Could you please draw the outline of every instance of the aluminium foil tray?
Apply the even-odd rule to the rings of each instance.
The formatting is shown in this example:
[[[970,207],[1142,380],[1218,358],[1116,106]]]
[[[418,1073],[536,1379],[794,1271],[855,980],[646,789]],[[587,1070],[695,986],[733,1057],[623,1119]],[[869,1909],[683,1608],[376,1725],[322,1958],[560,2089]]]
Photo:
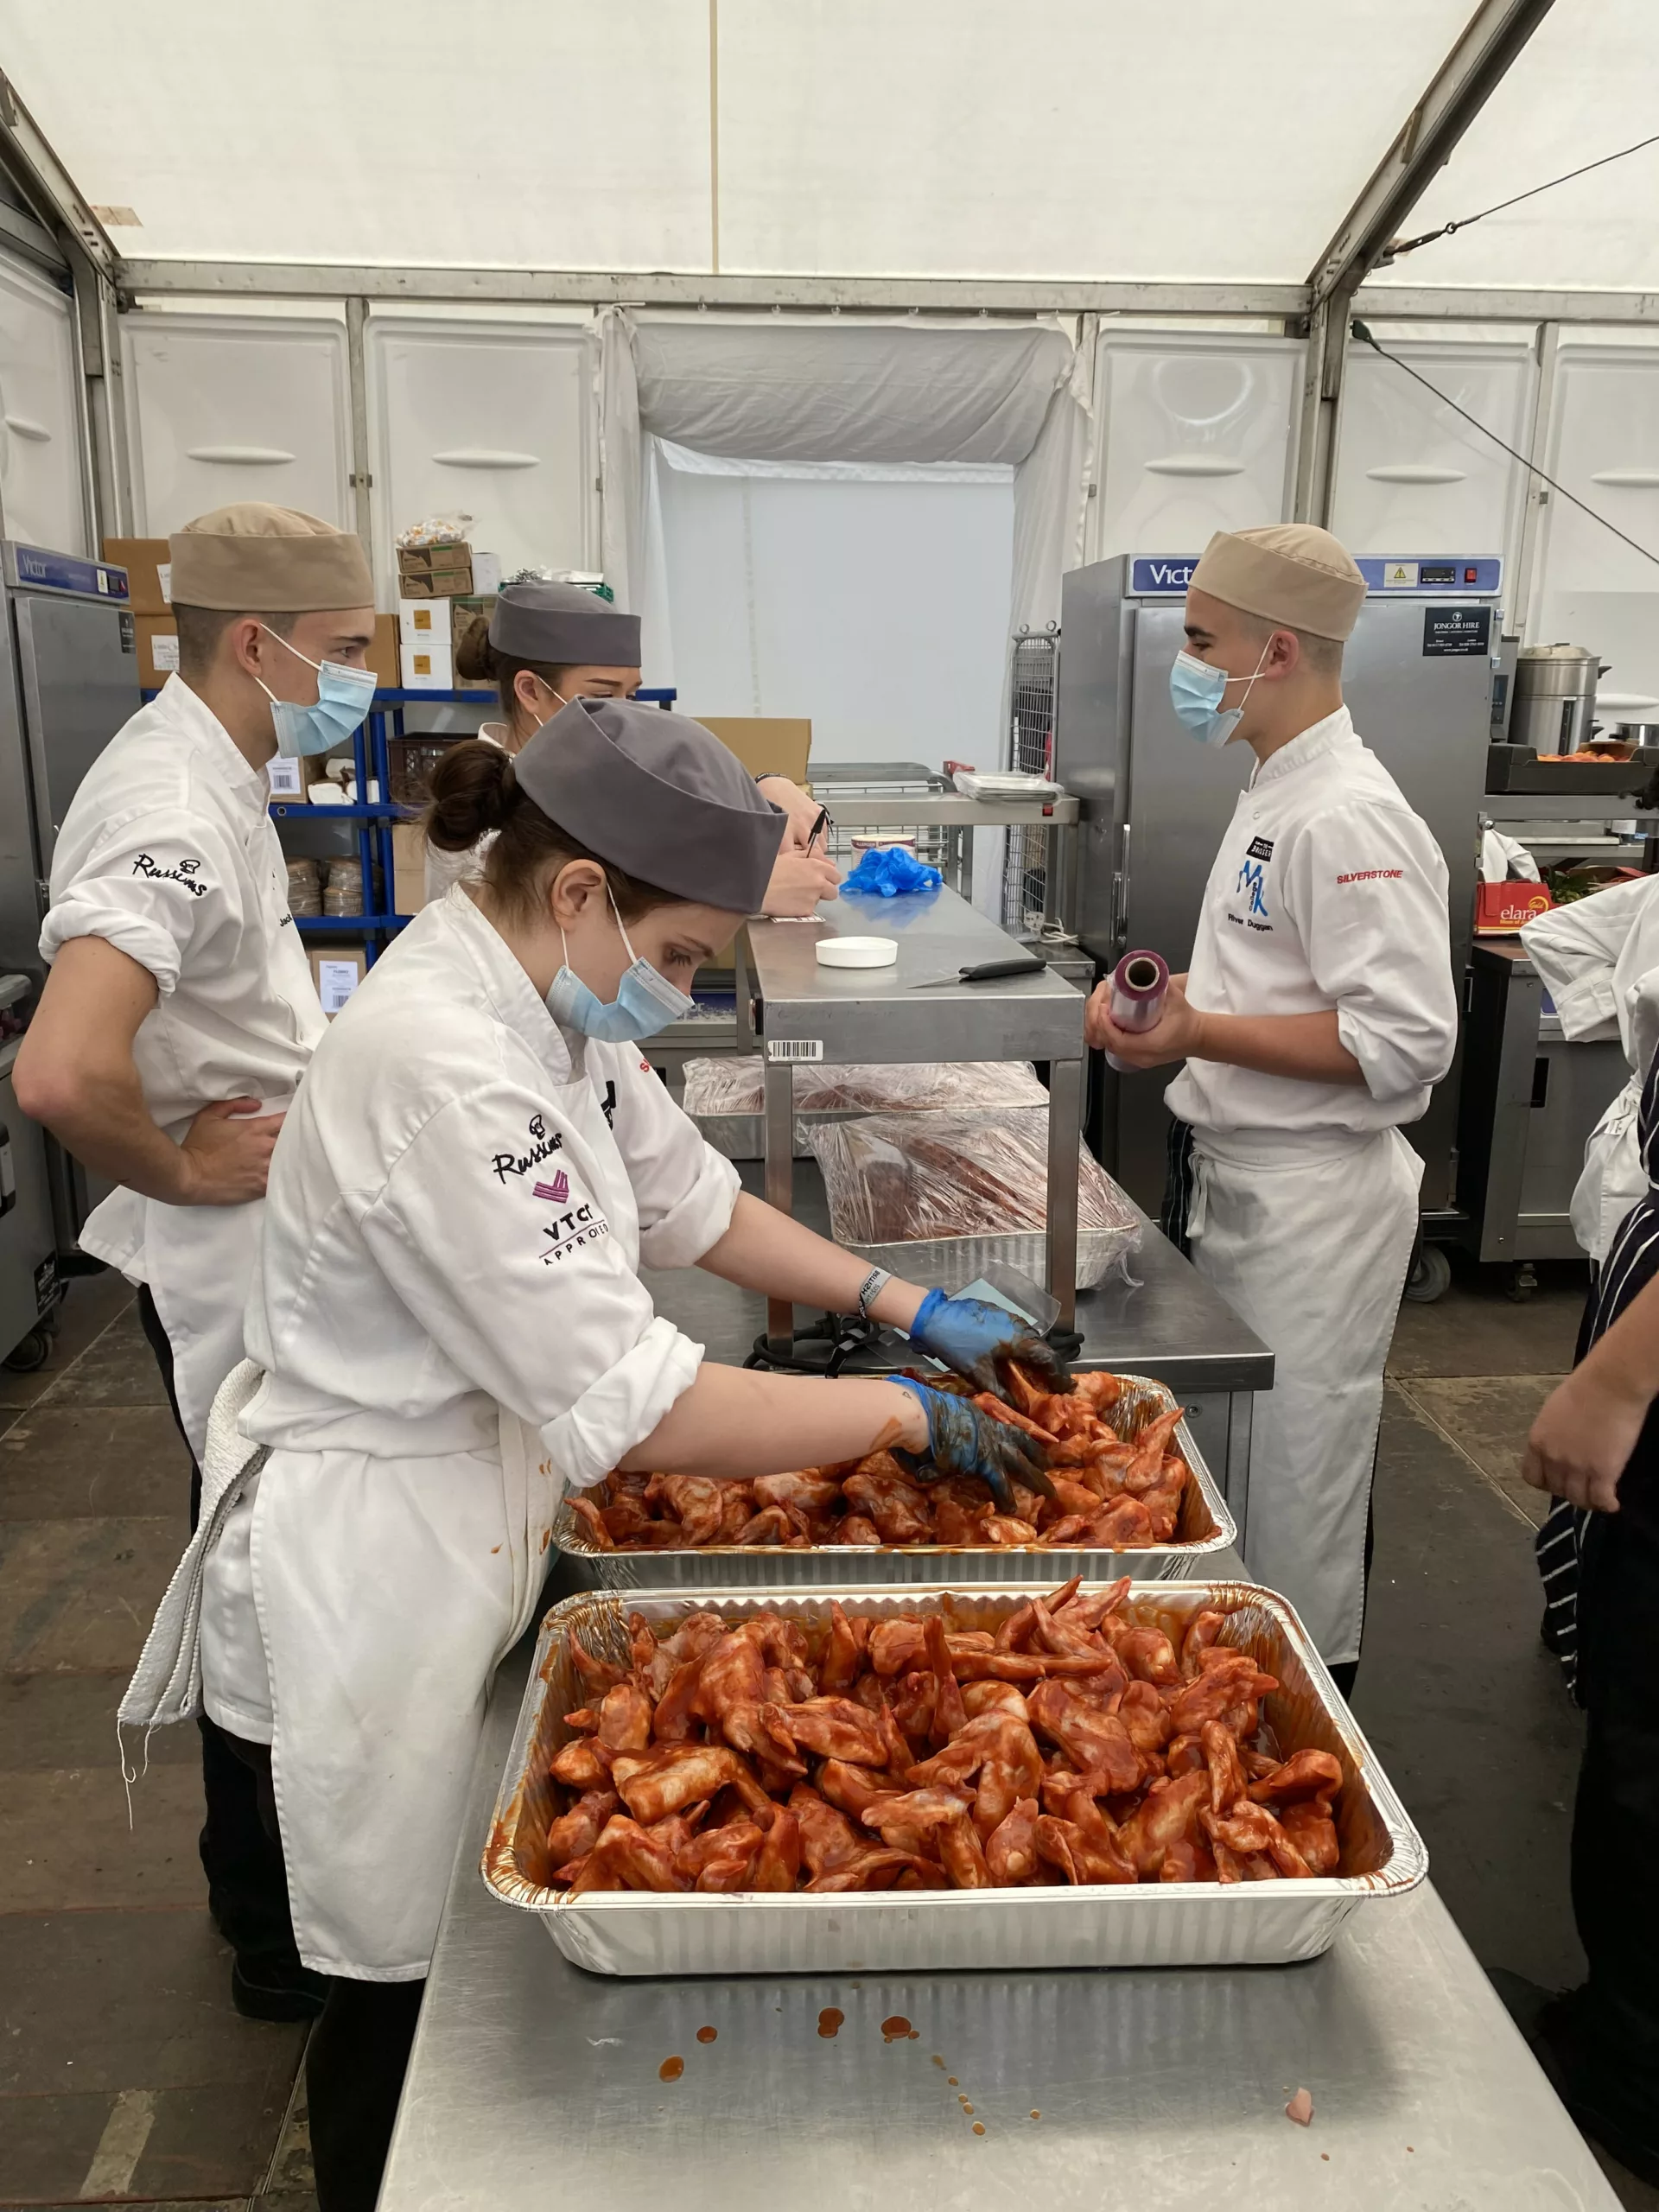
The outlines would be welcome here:
[[[628,1614],[670,1626],[704,1605],[737,1622],[766,1609],[809,1622],[823,1618],[833,1598],[849,1610],[888,1618],[944,1611],[954,1627],[991,1628],[1030,1598],[1029,1584],[953,1592],[936,1586],[661,1592],[629,1597],[592,1591],[563,1601],[544,1618],[482,1861],[483,1880],[503,1902],[538,1914],[563,1956],[588,1972],[627,1976],[1281,1964],[1313,1958],[1329,1948],[1343,1922],[1363,1903],[1409,1891],[1426,1878],[1427,1850],[1287,1600],[1249,1583],[1138,1583],[1128,1607],[1177,1635],[1195,1613],[1211,1605],[1230,1612],[1222,1641],[1246,1649],[1281,1683],[1263,1705],[1283,1757],[1306,1747],[1334,1751],[1344,1775],[1335,1812],[1345,1874],[1232,1885],[1173,1884],[811,1895],[591,1892],[572,1902],[548,1885],[544,1838],[555,1808],[548,1764],[572,1732],[562,1716],[586,1698],[569,1652],[574,1630],[591,1654],[626,1660]]]
[[[752,1583],[757,1587],[949,1580],[954,1585],[1028,1583],[1055,1586],[1077,1573],[1105,1582],[1128,1573],[1142,1581],[1202,1573],[1209,1559],[1236,1543],[1238,1530],[1185,1421],[1175,1432],[1175,1445],[1191,1470],[1174,1536],[1167,1544],[1119,1552],[1074,1548],[954,1548],[939,1545],[810,1547],[709,1546],[675,1550],[601,1550],[565,1501],[556,1509],[551,1538],[585,1582],[600,1588],[654,1590]],[[1125,1393],[1110,1410],[1113,1426],[1127,1439],[1178,1402],[1166,1386],[1149,1378],[1124,1374]]]

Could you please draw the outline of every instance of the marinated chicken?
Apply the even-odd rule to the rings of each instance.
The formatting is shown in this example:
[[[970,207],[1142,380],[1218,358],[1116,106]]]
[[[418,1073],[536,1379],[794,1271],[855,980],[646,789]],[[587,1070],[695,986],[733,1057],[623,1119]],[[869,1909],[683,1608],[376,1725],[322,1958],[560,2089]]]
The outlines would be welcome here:
[[[1077,1580],[1020,1606],[993,1630],[955,1626],[947,1617],[849,1616],[837,1602],[810,1624],[765,1611],[733,1623],[705,1610],[664,1630],[632,1617],[627,1665],[571,1648],[585,1702],[564,1718],[574,1732],[550,1762],[558,1808],[546,1836],[548,1879],[574,1897],[596,1889],[717,1893],[1266,1881],[1336,1873],[1342,1859],[1335,1813],[1344,1774],[1333,1753],[1306,1748],[1281,1759],[1261,1710],[1278,1681],[1226,1640],[1227,1616],[1206,1609],[1177,1629],[1129,1607],[1128,1579],[1085,1594]]]
[[[682,1549],[727,1545],[801,1548],[824,1546],[1139,1549],[1174,1541],[1190,1471],[1173,1440],[1182,1411],[1173,1408],[1121,1435],[1108,1416],[1126,1386],[1105,1371],[1078,1376],[1069,1394],[1049,1394],[1012,1363],[1004,1369],[1011,1404],[985,1392],[974,1396],[979,1408],[1020,1428],[1040,1446],[1055,1495],[1047,1499],[1014,1481],[1011,1511],[999,1509],[986,1484],[976,1478],[931,1479],[884,1449],[856,1462],[762,1477],[751,1481],[614,1472],[592,1491],[568,1500],[587,1535],[601,1550]],[[969,1393],[955,1378],[932,1374],[921,1377],[936,1389]]]

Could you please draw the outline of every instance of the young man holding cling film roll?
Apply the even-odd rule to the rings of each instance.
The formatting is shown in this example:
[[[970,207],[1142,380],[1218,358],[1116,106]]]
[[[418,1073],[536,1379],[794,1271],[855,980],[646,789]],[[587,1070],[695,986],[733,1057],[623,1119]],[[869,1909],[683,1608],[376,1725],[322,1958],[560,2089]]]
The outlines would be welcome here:
[[[1186,1062],[1166,1095],[1175,1120],[1166,1225],[1207,1280],[1275,1353],[1275,1383],[1254,1415],[1246,1553],[1251,1575],[1290,1597],[1344,1690],[1351,1687],[1360,1648],[1370,1499],[1386,1356],[1415,1232],[1421,1162],[1398,1132],[1422,1115],[1456,1048],[1457,1007],[1450,961],[1446,864],[1429,831],[1355,731],[1341,694],[1341,652],[1366,596],[1363,575],[1336,538],[1313,525],[1287,524],[1214,536],[1191,579],[1183,651],[1170,673],[1172,703],[1183,726],[1207,747],[1243,740],[1257,759],[1207,883],[1189,974],[1171,977],[1160,1018],[1139,1032],[1113,1020],[1110,981],[1096,988],[1086,1015],[1087,1040],[1128,1069]]]

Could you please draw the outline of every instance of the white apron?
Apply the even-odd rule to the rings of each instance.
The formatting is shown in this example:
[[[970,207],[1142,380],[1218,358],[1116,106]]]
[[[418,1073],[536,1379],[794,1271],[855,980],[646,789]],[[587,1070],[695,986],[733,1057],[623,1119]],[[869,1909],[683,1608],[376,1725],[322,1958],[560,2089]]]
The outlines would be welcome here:
[[[1396,1129],[1359,1137],[1334,1132],[1280,1141],[1198,1132],[1194,1145],[1194,1191],[1186,1224],[1192,1260],[1200,1274],[1275,1354],[1274,1387],[1254,1400],[1245,1556],[1250,1576],[1290,1599],[1327,1664],[1357,1659],[1363,1618],[1365,1528],[1382,1396],[1384,1366],[1415,1234],[1422,1161]]]
[[[410,1457],[408,1424],[388,1424],[386,1457],[359,1450],[271,1450],[247,1503],[253,1594],[269,1678],[273,1780],[300,1956],[317,1972],[372,1980],[417,1980],[427,1973],[456,1847],[488,1691],[496,1668],[534,1618],[548,1562],[552,1518],[565,1484],[535,1432],[502,1408],[499,1450]],[[596,1197],[616,1231],[627,1235],[637,1219],[634,1196],[591,1084],[584,1076],[556,1093],[560,1122],[588,1137],[596,1169]]]

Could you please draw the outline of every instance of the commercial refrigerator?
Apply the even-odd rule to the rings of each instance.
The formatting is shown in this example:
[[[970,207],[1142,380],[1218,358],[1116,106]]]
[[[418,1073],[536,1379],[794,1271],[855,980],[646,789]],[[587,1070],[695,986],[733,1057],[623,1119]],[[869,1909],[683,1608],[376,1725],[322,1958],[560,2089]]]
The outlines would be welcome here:
[[[133,623],[124,568],[0,540],[0,586],[6,604],[0,626],[0,970],[29,979],[21,1003],[26,1014],[45,980],[38,944],[55,842],[71,802],[92,760],[141,703]],[[81,1221],[103,1192],[57,1146],[22,1120],[10,1087],[9,1062],[3,1104],[17,1201],[0,1215],[0,1338],[1,1357],[56,1306],[59,1258],[73,1258]]]
[[[1103,969],[1132,945],[1160,951],[1176,973],[1188,967],[1206,877],[1255,757],[1242,741],[1218,753],[1197,745],[1174,716],[1167,691],[1170,666],[1183,645],[1184,596],[1197,558],[1120,556],[1068,573],[1063,585],[1055,775],[1082,804],[1077,921],[1083,946]],[[1452,969],[1460,990],[1471,950],[1478,842],[1501,623],[1502,562],[1484,556],[1412,556],[1360,560],[1370,590],[1344,656],[1343,687],[1357,732],[1388,768],[1439,842],[1449,871]],[[1144,1207],[1157,1209],[1165,1178],[1167,1069],[1118,1075],[1093,1055],[1087,1128],[1103,1164]],[[1427,1221],[1454,1219],[1459,1068],[1455,1063],[1421,1121],[1405,1132],[1426,1160],[1421,1202]]]

